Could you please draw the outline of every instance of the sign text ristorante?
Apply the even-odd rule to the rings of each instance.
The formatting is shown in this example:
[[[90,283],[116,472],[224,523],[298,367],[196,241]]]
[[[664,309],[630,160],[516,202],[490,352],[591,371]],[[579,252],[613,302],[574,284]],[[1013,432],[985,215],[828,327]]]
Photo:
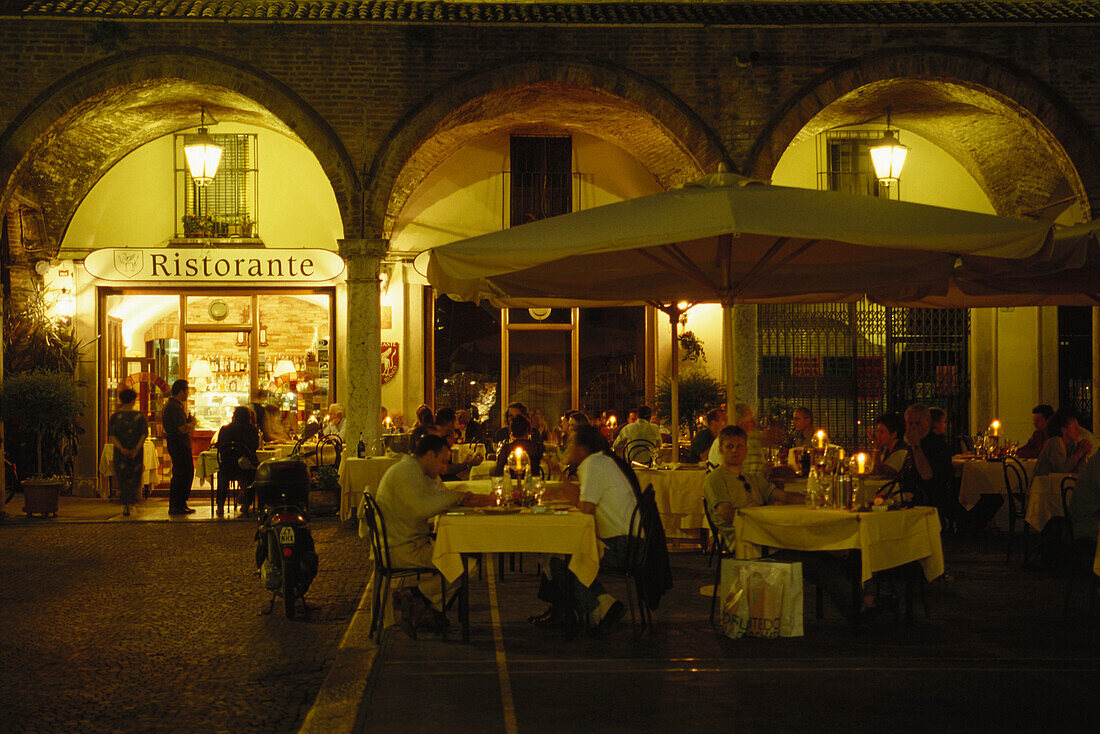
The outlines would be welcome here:
[[[108,248],[93,252],[85,259],[85,269],[96,279],[112,281],[167,283],[188,283],[207,282],[212,279],[222,282],[280,283],[325,282],[339,276],[344,267],[343,260],[334,252],[312,249],[262,249],[228,248],[206,249],[144,248]]]

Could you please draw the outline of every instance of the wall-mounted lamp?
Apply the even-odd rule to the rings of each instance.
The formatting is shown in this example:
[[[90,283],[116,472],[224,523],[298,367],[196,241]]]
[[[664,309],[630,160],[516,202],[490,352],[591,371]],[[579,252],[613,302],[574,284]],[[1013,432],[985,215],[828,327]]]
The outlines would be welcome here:
[[[890,129],[890,118],[891,108],[887,107],[886,111],[887,123],[883,138],[872,144],[869,149],[876,176],[880,183],[887,186],[897,183],[909,149],[900,143],[894,136],[894,131]]]
[[[190,172],[195,183],[200,186],[207,186],[214,178],[218,169],[223,150],[208,133],[205,124],[205,108],[200,106],[200,124],[197,134],[191,137],[184,147],[185,154]],[[216,120],[212,118],[212,124],[216,124]]]

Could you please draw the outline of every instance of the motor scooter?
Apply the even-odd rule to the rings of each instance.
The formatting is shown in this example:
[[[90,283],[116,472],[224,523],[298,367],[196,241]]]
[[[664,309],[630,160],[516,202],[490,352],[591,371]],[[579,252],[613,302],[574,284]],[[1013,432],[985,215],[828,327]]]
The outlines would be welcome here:
[[[310,478],[308,468],[298,459],[264,461],[259,467],[253,484],[258,504],[255,558],[258,571],[264,587],[272,592],[271,602],[265,614],[271,613],[278,598],[282,596],[286,617],[293,620],[296,610],[296,601],[301,600],[303,608],[309,612],[304,596],[317,573],[318,561],[311,532],[308,505]]]

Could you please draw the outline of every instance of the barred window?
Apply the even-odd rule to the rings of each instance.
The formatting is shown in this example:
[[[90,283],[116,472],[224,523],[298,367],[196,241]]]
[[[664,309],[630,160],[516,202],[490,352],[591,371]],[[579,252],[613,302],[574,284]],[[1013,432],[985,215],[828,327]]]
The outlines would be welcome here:
[[[187,167],[183,148],[195,135],[180,134],[175,136],[175,159],[177,218],[177,237],[258,237],[258,172],[256,167],[258,139],[256,134],[217,134],[210,136],[224,148],[217,174],[212,182],[204,187],[194,184]]]
[[[880,185],[875,175],[869,152],[870,145],[882,137],[882,132],[873,130],[840,130],[823,133],[818,139],[818,189],[898,199],[900,183],[888,187]]]

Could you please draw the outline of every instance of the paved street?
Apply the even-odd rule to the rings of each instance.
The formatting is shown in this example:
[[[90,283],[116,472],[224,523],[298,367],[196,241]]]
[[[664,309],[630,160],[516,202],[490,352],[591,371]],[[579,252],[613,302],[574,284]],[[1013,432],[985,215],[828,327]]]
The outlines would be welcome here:
[[[803,734],[807,732],[1095,732],[1100,706],[1096,693],[1100,678],[1099,618],[1088,620],[1086,594],[1079,586],[1071,618],[1062,618],[1063,580],[1043,571],[1004,563],[1004,544],[998,539],[971,540],[946,537],[947,566],[954,580],[929,587],[930,621],[919,613],[914,628],[895,629],[893,617],[880,618],[855,638],[827,601],[824,619],[814,619],[812,589],[808,587],[805,637],[779,640],[731,640],[716,634],[707,623],[709,600],[698,593],[713,575],[699,553],[672,553],[675,590],[661,603],[658,634],[634,642],[625,626],[603,640],[584,636],[566,642],[560,630],[534,628],[525,618],[545,608],[536,598],[537,582],[531,571],[506,573],[504,581],[474,581],[471,594],[472,642],[459,643],[457,630],[444,641],[427,632],[415,643],[394,627],[387,630],[359,718],[359,732],[445,732],[502,733],[719,731]],[[621,595],[622,582],[610,582],[607,589]]]
[[[278,605],[272,616],[259,616],[268,598],[253,575],[252,521],[64,524],[46,521],[0,524],[0,552],[4,561],[0,584],[0,730],[21,732],[134,732],[138,731],[295,732],[315,698],[367,581],[368,548],[352,531],[327,518],[313,523],[321,570],[307,597],[315,609],[309,620],[287,621]]]

